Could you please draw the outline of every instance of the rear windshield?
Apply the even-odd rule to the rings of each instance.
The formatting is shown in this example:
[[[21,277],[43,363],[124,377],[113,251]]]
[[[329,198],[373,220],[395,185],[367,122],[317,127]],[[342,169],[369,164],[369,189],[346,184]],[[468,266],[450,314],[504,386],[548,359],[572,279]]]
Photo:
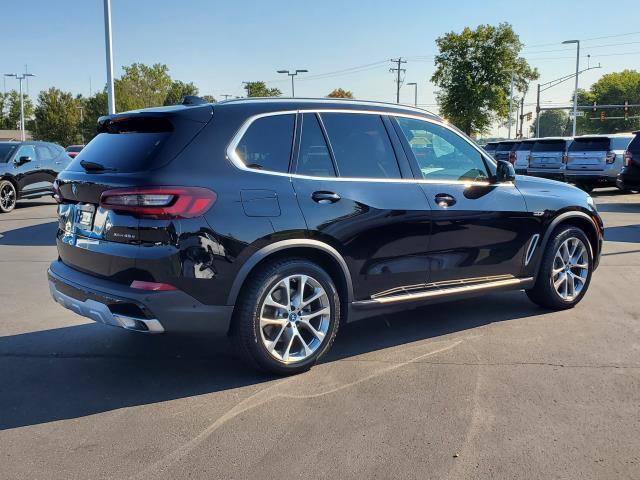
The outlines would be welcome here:
[[[628,146],[633,137],[615,137],[611,138],[611,150],[625,150]]]
[[[533,145],[536,143],[534,142],[521,142],[517,147],[517,149],[515,150],[522,151],[531,150]]]
[[[566,143],[564,140],[551,140],[547,141],[537,141],[534,145],[532,151],[535,152],[564,152]]]
[[[609,151],[610,139],[606,137],[599,138],[576,138],[573,142],[568,151],[575,152],[603,151]]]
[[[634,137],[634,138],[629,145],[627,149],[631,152],[635,154],[640,154],[640,134],[639,134]],[[1,159],[1,155],[0,153],[0,157]]]
[[[70,146],[65,150],[68,152],[79,152],[81,151],[83,147],[81,146]]]
[[[484,148],[486,150],[495,150],[497,146],[497,144],[493,143],[489,143],[491,144],[487,144]]]
[[[9,159],[13,153],[16,148],[16,145],[10,144],[0,144],[0,163],[4,163],[8,162]]]
[[[502,152],[511,150],[515,143],[516,142],[504,142],[506,143],[502,143],[498,144],[497,151],[501,151]]]

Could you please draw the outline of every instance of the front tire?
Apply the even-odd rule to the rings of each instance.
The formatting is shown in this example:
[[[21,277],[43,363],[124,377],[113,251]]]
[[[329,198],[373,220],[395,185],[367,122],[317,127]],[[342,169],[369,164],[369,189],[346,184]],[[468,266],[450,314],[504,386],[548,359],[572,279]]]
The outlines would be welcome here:
[[[238,300],[231,333],[239,354],[248,365],[261,370],[281,375],[290,375],[308,370],[330,349],[337,333],[340,321],[340,300],[334,283],[329,275],[318,265],[310,261],[295,258],[271,262],[250,275]]]
[[[540,306],[557,310],[572,308],[579,303],[586,293],[589,286],[593,269],[593,260],[588,238],[581,229],[572,226],[558,228],[554,233],[548,244],[547,250],[544,252],[535,285],[532,289],[525,291],[532,301]]]
[[[2,180],[0,183],[0,213],[7,213],[13,210],[15,207],[17,199],[17,194],[14,184],[7,180]]]

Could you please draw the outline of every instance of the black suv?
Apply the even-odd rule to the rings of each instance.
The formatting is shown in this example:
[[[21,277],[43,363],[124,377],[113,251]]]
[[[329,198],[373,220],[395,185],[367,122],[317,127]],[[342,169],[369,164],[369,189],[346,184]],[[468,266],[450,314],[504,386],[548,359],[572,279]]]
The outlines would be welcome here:
[[[417,305],[500,289],[524,289],[535,303],[557,309],[572,307],[583,298],[600,255],[603,226],[589,195],[573,187],[548,180],[515,176],[509,162],[495,162],[464,134],[423,110],[387,104],[336,100],[248,99],[211,104],[187,105],[137,111],[100,118],[97,135],[56,180],[60,222],[57,235],[58,259],[49,266],[51,296],[61,305],[98,322],[144,332],[183,331],[230,333],[243,357],[251,364],[278,373],[295,373],[308,368],[329,350],[341,323]]]
[[[58,173],[70,163],[70,159],[61,146],[52,143],[35,141],[25,142],[0,142],[0,213],[6,213],[14,209],[17,200],[21,198],[36,198],[53,194],[53,183]]]
[[[633,133],[635,136],[628,146],[624,154],[624,166],[619,174],[618,173],[616,184],[619,189],[630,191],[640,191],[640,130]]]

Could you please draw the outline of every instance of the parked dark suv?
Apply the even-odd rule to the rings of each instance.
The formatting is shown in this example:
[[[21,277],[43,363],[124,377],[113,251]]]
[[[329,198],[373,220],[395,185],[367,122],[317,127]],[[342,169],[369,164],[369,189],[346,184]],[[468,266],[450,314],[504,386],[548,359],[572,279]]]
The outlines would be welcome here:
[[[0,213],[5,213],[14,209],[17,200],[21,198],[36,198],[53,194],[53,183],[58,173],[70,163],[70,159],[61,146],[49,142],[28,141],[26,142],[0,142]]]
[[[640,191],[640,131],[635,131],[633,140],[632,140],[624,153],[624,166],[617,177],[616,184],[619,189],[626,191]]]
[[[97,135],[56,180],[60,221],[57,236],[58,259],[49,266],[51,296],[66,308],[102,323],[150,333],[180,331],[229,333],[243,357],[251,364],[278,373],[295,373],[308,368],[330,348],[340,324],[394,310],[501,289],[524,289],[535,303],[557,309],[573,307],[584,296],[600,255],[603,225],[589,196],[574,187],[542,179],[515,177],[511,164],[494,161],[464,134],[427,112],[403,106],[339,100],[245,99],[219,103],[149,109],[100,118]]]

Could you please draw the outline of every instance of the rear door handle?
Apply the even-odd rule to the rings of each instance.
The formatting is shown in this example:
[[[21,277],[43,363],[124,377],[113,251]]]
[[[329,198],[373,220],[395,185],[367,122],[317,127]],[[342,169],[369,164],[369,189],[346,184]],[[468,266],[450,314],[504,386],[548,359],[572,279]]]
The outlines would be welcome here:
[[[339,201],[341,197],[335,192],[323,191],[315,191],[311,196],[314,201],[321,204],[335,203],[335,202]]]
[[[452,206],[456,204],[456,198],[449,194],[440,193],[435,195],[435,201],[440,207],[445,208]]]

